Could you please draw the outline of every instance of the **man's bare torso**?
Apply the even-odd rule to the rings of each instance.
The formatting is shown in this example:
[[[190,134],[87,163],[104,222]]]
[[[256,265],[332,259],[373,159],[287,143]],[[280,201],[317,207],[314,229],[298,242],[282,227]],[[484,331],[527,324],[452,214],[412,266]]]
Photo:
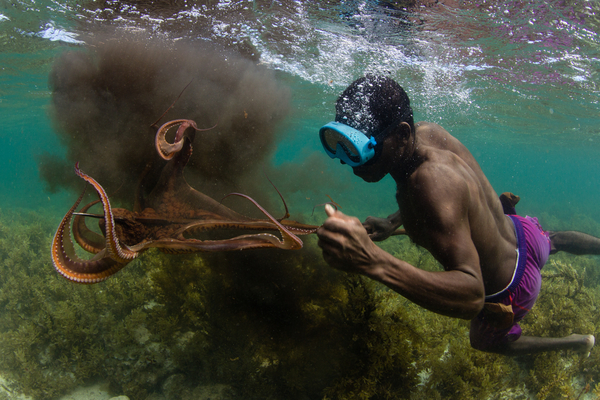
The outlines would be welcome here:
[[[490,294],[500,291],[509,283],[515,267],[516,259],[516,239],[512,222],[503,214],[502,207],[497,195],[476,161],[464,145],[437,124],[422,122],[416,125],[415,154],[419,161],[417,168],[403,181],[397,181],[398,189],[397,198],[404,226],[411,240],[427,249],[448,269],[444,262],[446,251],[443,247],[453,242],[443,240],[446,235],[453,235],[453,226],[462,226],[466,223],[469,230],[471,239],[477,251],[486,294]]]

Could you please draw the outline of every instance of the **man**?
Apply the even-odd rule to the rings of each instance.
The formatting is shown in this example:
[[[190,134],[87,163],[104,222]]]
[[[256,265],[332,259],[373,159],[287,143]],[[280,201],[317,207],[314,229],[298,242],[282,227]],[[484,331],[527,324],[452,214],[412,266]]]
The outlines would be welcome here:
[[[368,218],[363,225],[356,219],[326,206],[328,218],[317,232],[325,260],[333,267],[349,272],[359,273],[383,283],[409,300],[439,314],[471,320],[470,338],[472,346],[477,349],[509,355],[564,349],[571,349],[588,355],[595,342],[594,336],[574,334],[563,338],[543,338],[522,336],[518,323],[533,306],[541,285],[540,272],[550,253],[563,250],[576,254],[600,254],[600,239],[578,232],[545,232],[535,218],[504,214],[503,205],[473,156],[458,140],[437,124],[422,122],[415,126],[409,100],[403,89],[390,78],[368,75],[353,82],[342,94],[336,102],[336,121],[321,127],[320,137],[326,153],[353,167],[353,173],[368,182],[377,182],[389,173],[396,182],[399,211],[386,218]],[[413,242],[427,249],[443,265],[444,271],[435,272],[423,271],[387,253],[374,244],[373,240],[384,240],[402,224]],[[519,197],[503,193],[506,209],[513,209]]]

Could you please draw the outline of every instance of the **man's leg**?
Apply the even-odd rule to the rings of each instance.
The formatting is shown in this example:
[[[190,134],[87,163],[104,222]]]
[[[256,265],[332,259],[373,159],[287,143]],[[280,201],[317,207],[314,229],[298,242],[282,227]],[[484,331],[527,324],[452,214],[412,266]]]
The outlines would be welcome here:
[[[547,338],[526,336],[522,336],[513,342],[506,343],[488,348],[485,351],[512,356],[550,351],[565,350],[574,350],[588,357],[590,352],[595,343],[595,339],[593,335],[587,335],[573,334],[563,338]]]
[[[577,255],[600,255],[600,238],[595,237],[578,231],[547,231],[550,235],[551,245],[551,255],[559,251],[563,251]],[[521,198],[511,192],[504,192],[499,197],[503,207],[504,213],[508,215],[512,215],[516,214],[515,207]]]
[[[600,238],[595,237],[578,231],[559,231],[555,232],[549,231],[551,246],[551,255],[559,251],[563,251],[577,255],[600,255]]]
[[[595,343],[595,339],[593,335],[585,335],[575,334],[562,338],[546,338],[527,336],[522,336],[520,327],[516,324],[510,327],[504,328],[494,328],[490,320],[484,321],[480,315],[472,320],[470,326],[470,342],[472,347],[482,351],[510,356],[514,356],[548,351],[567,350],[573,350],[588,356],[590,351]],[[513,338],[517,335],[517,339]]]

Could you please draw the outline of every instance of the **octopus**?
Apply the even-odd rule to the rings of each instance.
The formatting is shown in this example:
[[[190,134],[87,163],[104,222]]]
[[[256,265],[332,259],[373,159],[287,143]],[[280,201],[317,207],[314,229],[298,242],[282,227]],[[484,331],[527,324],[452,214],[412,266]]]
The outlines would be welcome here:
[[[132,211],[122,208],[113,208],[105,190],[96,180],[83,172],[77,162],[74,172],[97,192],[99,198],[76,211],[84,196],[86,188],[62,219],[52,240],[51,253],[53,266],[62,276],[71,281],[86,284],[101,282],[116,273],[148,249],[157,248],[166,253],[185,253],[227,251],[272,248],[295,250],[303,248],[303,243],[299,236],[314,233],[318,227],[289,220],[289,213],[284,201],[286,213],[282,219],[276,219],[252,198],[245,194],[233,193],[227,195],[242,197],[253,203],[264,215],[264,219],[249,218],[231,209],[191,187],[184,178],[183,171],[192,153],[192,145],[196,132],[207,129],[198,129],[194,120],[180,119],[165,123],[156,131],[155,148],[161,158],[166,161],[156,185],[144,201],[145,208],[140,211]],[[98,217],[101,234],[89,229],[84,221],[86,217]],[[84,250],[94,255],[91,259],[83,259],[76,255],[71,233],[76,243]],[[91,214],[87,211],[98,202],[102,204],[103,214]],[[173,143],[166,141],[166,134],[177,127]],[[244,232],[233,237],[219,237],[232,231]],[[278,231],[280,236],[274,235]]]

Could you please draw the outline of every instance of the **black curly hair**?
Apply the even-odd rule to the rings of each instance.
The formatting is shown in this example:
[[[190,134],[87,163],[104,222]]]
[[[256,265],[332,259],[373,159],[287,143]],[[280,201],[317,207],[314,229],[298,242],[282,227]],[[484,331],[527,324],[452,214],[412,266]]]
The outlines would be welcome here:
[[[391,78],[369,74],[356,80],[345,89],[336,102],[336,121],[343,123],[361,131],[370,136],[379,133],[396,122],[407,122],[414,132],[414,126],[413,113],[408,96],[402,87]]]

